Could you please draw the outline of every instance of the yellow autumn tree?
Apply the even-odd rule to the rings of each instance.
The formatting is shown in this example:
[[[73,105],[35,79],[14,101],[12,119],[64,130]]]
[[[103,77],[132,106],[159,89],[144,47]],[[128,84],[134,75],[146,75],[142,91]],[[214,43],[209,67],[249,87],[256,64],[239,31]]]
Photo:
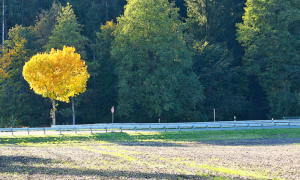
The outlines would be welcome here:
[[[84,60],[81,60],[81,55],[75,52],[75,47],[68,47],[64,46],[62,50],[58,50],[52,49],[50,53],[41,53],[37,54],[30,59],[30,61],[26,62],[23,68],[23,74],[24,78],[29,84],[31,89],[33,89],[35,93],[41,95],[46,98],[50,98],[52,101],[52,106],[51,115],[54,126],[56,122],[55,116],[56,106],[55,100],[70,103],[70,97],[74,97],[86,91],[87,80],[90,76],[87,70],[87,66]]]
[[[0,60],[0,82],[9,76],[9,75],[6,69],[11,65],[11,61],[10,54],[7,53],[6,52]]]

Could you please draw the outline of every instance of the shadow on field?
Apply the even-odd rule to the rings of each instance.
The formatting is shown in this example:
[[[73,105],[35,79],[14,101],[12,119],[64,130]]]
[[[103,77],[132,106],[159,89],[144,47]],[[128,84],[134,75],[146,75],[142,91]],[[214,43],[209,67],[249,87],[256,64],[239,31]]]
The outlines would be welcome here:
[[[52,160],[50,159],[46,159],[33,157],[21,156],[0,156],[0,167],[7,166],[11,166],[9,165],[18,163],[23,164],[32,164],[36,163],[43,164],[48,164],[52,163]]]
[[[188,175],[178,174],[156,173],[148,173],[132,171],[118,171],[100,170],[84,169],[84,170],[72,168],[63,168],[51,167],[51,163],[54,161],[50,159],[36,158],[21,156],[0,156],[0,173],[18,174],[35,175],[48,175],[52,178],[57,175],[60,176],[78,176],[82,178],[86,176],[94,179],[95,178],[144,178],[167,179],[210,179],[216,176],[204,176]],[[43,165],[48,167],[40,167],[36,164]],[[34,164],[34,166],[30,166],[30,164]],[[55,164],[52,165],[55,166]]]

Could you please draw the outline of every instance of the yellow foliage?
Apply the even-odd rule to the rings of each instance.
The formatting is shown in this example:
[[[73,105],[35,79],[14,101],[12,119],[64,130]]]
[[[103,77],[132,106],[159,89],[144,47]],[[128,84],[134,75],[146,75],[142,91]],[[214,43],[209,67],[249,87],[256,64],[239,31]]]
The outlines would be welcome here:
[[[8,54],[4,54],[4,55],[0,60],[0,80],[3,79],[4,79],[8,77],[8,73],[6,69],[9,67],[11,63],[11,59],[9,55]]]
[[[74,97],[86,91],[86,87],[87,81],[90,76],[87,70],[87,66],[81,58],[80,54],[75,53],[75,47],[66,47],[64,46],[63,50],[58,50],[52,49],[50,53],[43,53],[37,54],[30,59],[30,61],[26,62],[23,68],[23,74],[24,78],[29,84],[36,94],[40,94],[44,97],[47,97],[53,100],[57,100],[65,102],[69,102],[69,97]]]
[[[112,21],[114,20],[110,21],[107,21],[105,25],[101,25],[100,29],[103,31],[105,31],[107,29],[113,29],[115,27],[115,23]]]

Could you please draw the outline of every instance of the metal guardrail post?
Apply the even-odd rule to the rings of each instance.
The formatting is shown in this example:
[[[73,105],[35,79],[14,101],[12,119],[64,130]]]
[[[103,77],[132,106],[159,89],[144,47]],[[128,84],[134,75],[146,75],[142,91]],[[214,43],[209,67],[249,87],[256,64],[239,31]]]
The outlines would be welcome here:
[[[122,127],[120,127],[120,131],[122,132]]]
[[[90,131],[92,135],[93,133],[92,128],[90,126]]]
[[[166,133],[166,126],[164,126],[165,131]]]
[[[28,136],[30,134],[29,129],[28,127],[27,130]]]
[[[105,127],[106,132],[107,134],[107,127]]]
[[[46,131],[44,127],[43,129],[44,133],[44,135],[46,135]]]
[[[62,134],[61,131],[61,129],[59,129],[60,133],[60,136]]]
[[[11,127],[11,134],[14,135],[13,133],[13,129]]]

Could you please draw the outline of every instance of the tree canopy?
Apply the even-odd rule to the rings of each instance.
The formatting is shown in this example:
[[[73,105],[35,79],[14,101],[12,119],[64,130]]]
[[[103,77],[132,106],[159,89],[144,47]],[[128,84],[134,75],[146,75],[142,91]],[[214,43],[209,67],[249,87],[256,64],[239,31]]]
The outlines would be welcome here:
[[[66,47],[64,46],[63,50],[58,50],[52,49],[50,53],[41,53],[34,56],[29,61],[25,63],[23,70],[23,74],[24,78],[29,84],[31,89],[33,89],[35,93],[41,95],[46,98],[50,98],[54,102],[56,100],[64,102],[70,102],[69,98],[78,95],[86,90],[86,86],[89,75],[87,71],[87,67],[85,61],[81,60],[80,54],[75,53],[75,48],[71,47]],[[55,115],[54,113],[53,122],[55,126]],[[53,108],[55,114],[55,105]]]
[[[115,32],[115,39],[112,52],[117,60],[117,71],[119,83],[118,86],[118,107],[120,115],[122,115],[133,118],[137,114],[146,114],[150,119],[162,117],[167,120],[180,117],[184,113],[188,114],[187,118],[193,119],[192,112],[197,112],[196,107],[202,99],[202,88],[194,73],[192,71],[192,63],[190,53],[185,45],[181,28],[181,23],[179,19],[178,9],[176,8],[166,0],[152,0],[146,1],[134,0],[129,0],[125,8],[124,16],[118,17],[118,22]]]
[[[268,97],[268,101],[271,111],[269,115],[273,117],[280,117],[299,112],[299,105],[298,101],[299,97],[299,81],[300,63],[299,59],[300,51],[300,36],[296,31],[300,26],[300,10],[299,6],[295,6],[298,1],[294,0],[287,1],[283,0],[272,0],[268,1],[252,0],[248,0],[246,4],[245,13],[243,17],[243,22],[237,25],[238,29],[237,33],[239,42],[245,47],[244,66],[247,72],[258,76],[259,81]]]
[[[36,93],[45,97],[49,98],[53,100],[58,100],[64,102],[69,102],[69,97],[73,97],[79,94],[84,92],[86,89],[86,83],[89,77],[86,66],[85,61],[81,60],[80,54],[75,53],[75,48],[71,47],[64,47],[63,50],[58,50],[52,49],[50,53],[44,53],[38,54],[32,57],[29,61],[25,63],[23,70],[23,74],[24,78],[29,84],[31,88]]]
[[[216,109],[216,120],[232,120],[235,115],[239,119],[254,119],[281,118],[285,116],[298,116],[300,112],[300,72],[299,64],[300,52],[300,4],[298,0],[142,0],[67,0],[32,0],[19,2],[19,0],[5,0],[4,15],[0,15],[2,19],[0,36],[5,40],[1,48],[0,67],[0,118],[9,124],[15,118],[17,126],[48,126],[51,122],[48,111],[49,101],[32,91],[22,75],[23,65],[35,55],[49,59],[52,48],[61,49],[65,46],[74,47],[86,62],[86,68],[91,75],[90,79],[81,90],[86,89],[86,93],[81,94],[72,105],[76,105],[76,123],[93,123],[110,122],[110,106],[116,106],[115,122],[157,122],[160,117],[162,122],[195,121],[213,121],[213,109]],[[72,111],[66,97],[79,95],[69,90],[76,87],[64,87],[57,89],[65,95],[57,107],[57,124],[71,124]],[[63,82],[57,80],[56,85]],[[40,94],[46,93],[40,90]]]
[[[81,35],[82,29],[82,25],[79,24],[73,10],[71,5],[68,2],[65,7],[62,7],[61,11],[58,11],[58,15],[56,21],[56,23],[49,37],[49,40],[45,47],[49,50],[52,48],[61,48],[64,46],[74,46],[80,54],[85,56],[85,47],[86,41],[87,39],[83,36]]]

